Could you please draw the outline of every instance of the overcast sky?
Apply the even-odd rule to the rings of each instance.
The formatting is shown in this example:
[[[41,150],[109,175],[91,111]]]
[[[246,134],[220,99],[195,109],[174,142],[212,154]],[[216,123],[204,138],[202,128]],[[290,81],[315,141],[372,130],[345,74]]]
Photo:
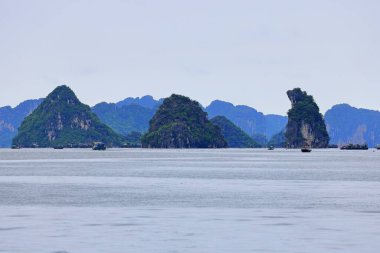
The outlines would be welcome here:
[[[183,94],[199,101],[204,105],[215,99],[225,100],[237,104],[246,104],[266,113],[285,114],[290,105],[285,93],[289,89],[299,86],[314,96],[323,112],[335,104],[345,102],[360,107],[380,110],[380,1],[351,0],[277,0],[228,0],[105,0],[101,1],[41,0],[0,0],[0,106],[9,104],[13,106],[26,99],[44,97],[59,84],[68,84],[83,102],[92,105],[101,101],[114,102],[130,96],[152,95],[156,98],[165,97],[173,93]]]

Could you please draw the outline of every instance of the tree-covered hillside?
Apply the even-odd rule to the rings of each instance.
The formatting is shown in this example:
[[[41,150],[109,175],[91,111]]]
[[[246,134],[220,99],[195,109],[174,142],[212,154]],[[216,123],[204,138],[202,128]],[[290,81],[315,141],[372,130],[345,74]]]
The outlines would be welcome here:
[[[115,145],[117,146],[122,144],[124,140],[123,137],[115,133],[112,129],[100,122],[97,116],[91,112],[90,107],[81,103],[70,88],[64,85],[58,87],[51,92],[47,97],[30,115],[25,118],[20,127],[18,134],[13,140],[13,144],[23,147],[31,147],[34,143],[41,147],[50,147],[58,145],[83,144],[91,144],[96,141],[101,141],[105,143],[109,146]]]
[[[207,114],[202,109],[201,105],[196,101],[191,100],[187,97],[173,94],[173,95],[165,99],[151,120],[149,130],[142,138],[142,143],[143,147],[158,148],[218,148],[227,147],[227,144],[222,135],[219,128],[213,125],[207,118]]]
[[[155,112],[155,109],[152,109],[135,104],[133,104],[118,106],[116,104],[108,103],[103,102],[96,105],[91,109],[99,118],[102,122],[106,124],[110,127],[116,132],[125,136],[132,132],[138,132],[143,133],[147,131],[149,126],[149,121],[153,116]]]
[[[216,116],[210,120],[213,124],[219,127],[224,138],[227,142],[229,148],[249,148],[262,147],[257,143],[247,134],[241,129],[235,125],[229,120],[226,117],[222,116]]]

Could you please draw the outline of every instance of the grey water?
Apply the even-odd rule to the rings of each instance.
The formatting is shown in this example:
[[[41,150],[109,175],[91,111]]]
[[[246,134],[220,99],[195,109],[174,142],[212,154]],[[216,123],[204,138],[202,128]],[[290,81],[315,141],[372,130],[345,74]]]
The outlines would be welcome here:
[[[4,150],[0,151],[0,252],[94,253],[145,252],[283,252],[291,253],[358,252],[380,252],[380,152],[375,150],[361,151],[319,150],[306,154],[296,150],[225,149],[221,150],[170,150],[110,149],[106,151],[96,151],[81,149],[66,149],[62,150],[36,149]]]

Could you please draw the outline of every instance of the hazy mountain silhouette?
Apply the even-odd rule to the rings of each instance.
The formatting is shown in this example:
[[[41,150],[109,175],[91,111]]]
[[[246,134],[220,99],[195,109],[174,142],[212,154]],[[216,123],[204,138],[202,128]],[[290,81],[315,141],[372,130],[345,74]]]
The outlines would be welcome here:
[[[27,100],[21,103],[13,108],[9,106],[1,107],[0,110],[0,147],[11,147],[12,139],[17,135],[18,129],[25,117],[29,115],[44,99],[30,99],[32,100]]]
[[[374,147],[380,143],[380,112],[366,109],[359,109],[346,104],[340,104],[334,106],[326,112],[325,117],[327,128],[330,138],[330,143],[341,145],[350,143],[357,144],[362,144],[366,143],[370,147]]]
[[[284,129],[287,123],[287,117],[283,116],[270,114],[271,115],[265,115],[255,109],[248,106],[242,105],[238,105],[236,106],[231,103],[219,100],[213,100],[210,105],[205,108],[205,110],[208,114],[209,118],[212,118],[216,116],[224,116],[244,131],[250,136],[264,135],[268,140],[274,135],[278,133]]]

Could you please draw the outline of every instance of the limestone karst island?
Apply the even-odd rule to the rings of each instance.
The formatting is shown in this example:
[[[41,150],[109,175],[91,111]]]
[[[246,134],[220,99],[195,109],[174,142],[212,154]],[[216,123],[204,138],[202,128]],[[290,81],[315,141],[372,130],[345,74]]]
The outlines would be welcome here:
[[[0,0],[0,145],[0,253],[380,253],[380,0],[188,0]]]
[[[316,102],[311,95],[299,88],[287,91],[287,95],[290,101],[290,107],[287,116],[275,115],[267,115],[247,106],[236,106],[227,102],[216,100],[206,107],[185,96],[174,94],[167,98],[156,100],[150,96],[139,98],[128,98],[117,103],[99,103],[92,108],[80,102],[73,91],[66,85],[62,85],[53,90],[46,98],[25,101],[15,108],[0,108],[0,116],[14,114],[9,119],[3,116],[5,122],[13,127],[0,129],[0,142],[3,147],[27,148],[34,147],[60,147],[64,148],[83,147],[92,147],[94,143],[101,142],[107,147],[177,148],[262,148],[266,147],[287,148],[322,148],[342,146],[350,144],[374,147],[380,142],[379,135],[380,129],[374,125],[371,120],[365,121],[364,115],[369,114],[380,119],[380,113],[362,109],[358,110],[347,105],[337,105],[322,115]],[[350,118],[348,110],[362,116],[363,121],[358,122],[357,118]],[[346,112],[348,118],[342,118],[342,114],[335,111]],[[366,131],[359,132],[363,127],[366,123]]]

